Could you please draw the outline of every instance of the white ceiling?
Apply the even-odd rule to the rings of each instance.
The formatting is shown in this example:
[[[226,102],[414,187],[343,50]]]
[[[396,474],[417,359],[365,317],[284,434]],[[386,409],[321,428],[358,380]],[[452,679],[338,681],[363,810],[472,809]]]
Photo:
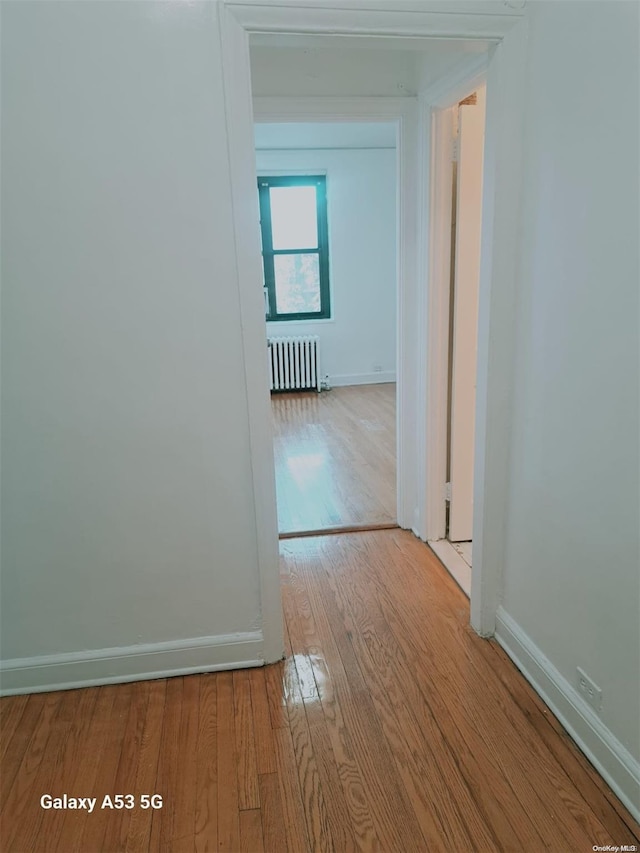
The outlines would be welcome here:
[[[489,42],[482,40],[421,39],[417,38],[323,35],[301,35],[255,34],[250,37],[250,47],[253,95],[258,96],[280,95],[303,96],[412,96],[442,76],[467,57],[487,52],[491,46]]]
[[[380,122],[375,123],[355,122],[321,123],[259,123],[254,126],[255,136],[255,146],[257,150],[282,150],[344,148],[396,148],[396,127],[394,123]]]

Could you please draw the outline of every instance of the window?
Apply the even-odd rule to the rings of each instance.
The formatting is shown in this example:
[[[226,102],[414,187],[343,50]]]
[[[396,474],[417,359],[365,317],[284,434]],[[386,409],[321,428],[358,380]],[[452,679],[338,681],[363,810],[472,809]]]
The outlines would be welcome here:
[[[328,234],[326,204],[326,180],[324,176],[258,177],[266,317],[270,321],[326,319],[330,317],[328,246]]]

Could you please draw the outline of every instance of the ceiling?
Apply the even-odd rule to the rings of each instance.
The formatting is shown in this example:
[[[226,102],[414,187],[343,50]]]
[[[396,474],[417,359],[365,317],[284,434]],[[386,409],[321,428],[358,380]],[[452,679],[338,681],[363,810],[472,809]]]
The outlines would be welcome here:
[[[428,39],[417,38],[324,35],[255,34],[250,36],[252,87],[254,96],[414,96],[470,56],[483,54],[492,48],[487,40]]]

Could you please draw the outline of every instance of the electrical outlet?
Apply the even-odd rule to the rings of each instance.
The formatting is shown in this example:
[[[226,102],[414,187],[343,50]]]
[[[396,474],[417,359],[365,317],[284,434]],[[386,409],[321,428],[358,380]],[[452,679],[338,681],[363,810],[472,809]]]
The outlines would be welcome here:
[[[383,369],[381,365],[377,364],[373,366],[373,371],[376,372],[382,372]]]
[[[578,690],[588,703],[598,712],[601,710],[602,702],[602,691],[580,667],[577,667],[577,676]]]

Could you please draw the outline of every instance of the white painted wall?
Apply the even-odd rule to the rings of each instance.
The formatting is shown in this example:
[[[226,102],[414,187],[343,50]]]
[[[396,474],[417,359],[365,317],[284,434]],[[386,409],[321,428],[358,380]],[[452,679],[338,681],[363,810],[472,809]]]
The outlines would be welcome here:
[[[528,76],[521,271],[519,283],[516,374],[503,607],[570,684],[576,685],[576,666],[581,666],[603,690],[602,722],[636,758],[640,758],[640,559],[638,539],[639,500],[638,251],[638,103],[638,5],[629,3],[529,3],[530,53]]]
[[[394,149],[256,151],[258,173],[267,174],[290,170],[327,173],[327,189],[332,320],[315,322],[268,322],[267,329],[268,336],[307,334],[316,334],[321,338],[322,374],[329,374],[331,385],[346,385],[395,380],[396,338],[396,158]]]
[[[261,623],[246,395],[236,275],[220,54],[214,4],[108,3],[6,3],[2,4],[3,335],[2,432],[2,655],[5,660],[206,637],[217,639],[259,631]],[[238,648],[227,652],[226,661],[248,656]]]

